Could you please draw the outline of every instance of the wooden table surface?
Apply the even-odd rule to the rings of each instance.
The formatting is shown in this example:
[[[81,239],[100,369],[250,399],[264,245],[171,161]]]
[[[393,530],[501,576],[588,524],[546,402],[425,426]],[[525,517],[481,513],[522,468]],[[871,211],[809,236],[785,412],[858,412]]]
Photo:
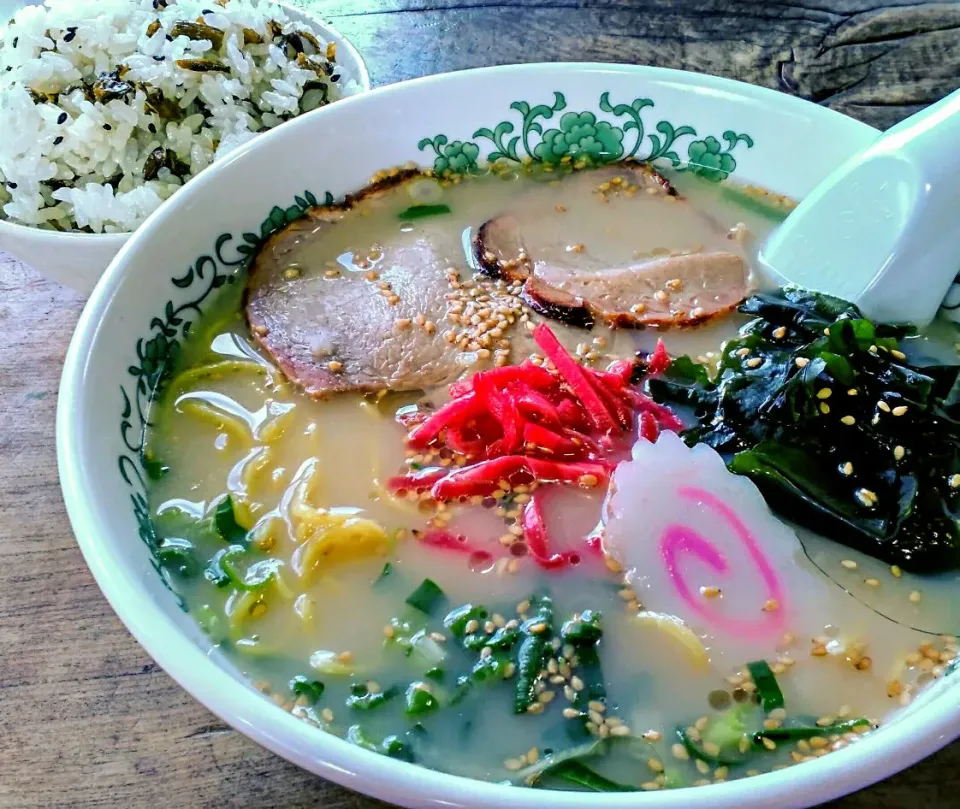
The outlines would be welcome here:
[[[74,542],[61,500],[54,447],[54,420],[61,363],[84,300],[0,253],[0,752],[0,807],[15,809],[62,807],[348,807],[372,809],[381,805],[317,778],[270,754],[217,720],[176,685],[128,635],[96,587]],[[903,0],[479,0],[302,0],[297,4],[317,9],[360,47],[376,85],[443,71],[500,63],[553,60],[620,61],[690,69],[727,76],[794,93],[883,128],[960,86],[960,3]],[[960,742],[890,780],[833,804],[836,809],[944,809],[960,805]]]

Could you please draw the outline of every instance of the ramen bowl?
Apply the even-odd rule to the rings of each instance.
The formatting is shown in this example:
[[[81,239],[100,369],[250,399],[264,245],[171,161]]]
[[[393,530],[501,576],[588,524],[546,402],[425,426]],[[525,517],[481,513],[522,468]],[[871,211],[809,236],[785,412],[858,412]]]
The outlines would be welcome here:
[[[703,788],[616,794],[550,793],[457,777],[377,755],[300,721],[254,689],[230,659],[212,645],[164,577],[149,548],[154,537],[146,495],[149,471],[141,461],[143,436],[154,385],[192,324],[221,288],[233,283],[260,242],[310,207],[356,190],[383,168],[414,163],[436,170],[465,169],[499,155],[520,164],[537,160],[546,137],[572,151],[592,149],[600,131],[611,159],[677,156],[678,162],[710,151],[716,171],[793,198],[802,198],[818,181],[877,135],[876,130],[819,106],[775,92],[719,78],[646,67],[582,64],[547,64],[490,68],[415,80],[351,98],[298,119],[260,137],[211,167],[158,209],[121,248],[91,295],[69,350],[61,387],[57,426],[59,468],[65,501],[80,548],[101,589],[127,628],[166,671],[207,708],[258,743],[311,772],[380,799],[408,807],[535,809],[547,801],[554,807],[765,809],[809,806],[867,786],[923,758],[955,738],[960,727],[960,677],[948,676],[936,682],[876,732],[839,751],[795,767]]]

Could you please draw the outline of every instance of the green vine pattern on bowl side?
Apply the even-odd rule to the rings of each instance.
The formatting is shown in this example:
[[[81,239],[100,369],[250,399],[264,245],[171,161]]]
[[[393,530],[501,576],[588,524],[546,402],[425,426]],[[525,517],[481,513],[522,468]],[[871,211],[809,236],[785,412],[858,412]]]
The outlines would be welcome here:
[[[151,519],[147,497],[147,480],[161,476],[166,471],[159,462],[149,456],[145,446],[145,434],[149,424],[148,412],[150,404],[169,379],[180,355],[182,341],[186,339],[194,322],[203,312],[203,305],[215,290],[236,282],[241,271],[245,270],[260,244],[275,232],[305,215],[308,209],[321,204],[330,205],[335,199],[328,191],[321,202],[310,190],[296,197],[293,205],[286,207],[275,206],[256,232],[243,232],[239,243],[234,244],[234,234],[224,233],[216,239],[212,253],[199,256],[183,275],[169,280],[178,289],[197,288],[198,295],[179,305],[167,299],[162,315],[154,316],[149,324],[150,336],[138,339],[136,346],[138,364],[128,366],[127,372],[133,379],[129,386],[120,385],[122,401],[120,431],[125,450],[117,458],[120,476],[130,488],[130,497],[139,535],[150,551],[152,565],[184,610],[186,606],[170,581],[169,574],[162,564],[163,548]],[[226,254],[232,248],[234,255]]]

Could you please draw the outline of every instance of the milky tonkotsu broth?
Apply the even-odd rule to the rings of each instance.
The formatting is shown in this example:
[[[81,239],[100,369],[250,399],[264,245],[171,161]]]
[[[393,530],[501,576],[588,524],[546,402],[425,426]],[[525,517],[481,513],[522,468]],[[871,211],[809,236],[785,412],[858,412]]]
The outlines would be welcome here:
[[[603,613],[600,653],[607,690],[603,715],[614,718],[602,735],[638,737],[625,755],[609,755],[595,765],[609,778],[644,789],[693,784],[792,763],[823,748],[785,745],[728,774],[718,762],[705,770],[676,747],[675,726],[689,726],[751,696],[742,661],[718,642],[702,659],[676,631],[635,617],[636,605],[614,564],[584,554],[578,566],[546,572],[526,557],[505,555],[499,540],[514,504],[469,508],[452,523],[490,554],[468,556],[424,546],[410,532],[425,529],[433,512],[413,501],[388,494],[385,482],[411,462],[395,412],[418,401],[443,402],[446,389],[381,396],[345,393],[323,400],[310,399],[284,378],[253,341],[243,316],[240,283],[227,288],[196,324],[170,382],[150,413],[149,454],[170,470],[151,485],[150,500],[159,536],[191,541],[200,570],[189,577],[170,569],[169,578],[213,640],[276,704],[331,732],[384,751],[381,740],[394,734],[410,744],[420,765],[499,782],[540,757],[591,741],[563,718],[576,679],[554,661],[541,712],[513,715],[511,682],[484,685],[457,703],[456,678],[477,660],[444,631],[442,616],[462,604],[483,604],[497,625],[518,617],[517,605],[539,592],[552,594],[556,626],[587,608]],[[794,560],[823,602],[805,636],[781,640],[769,655],[791,714],[810,719],[864,717],[879,721],[907,700],[889,682],[915,685],[941,673],[955,646],[908,626],[946,633],[958,624],[957,578],[894,577],[888,566],[827,540],[812,538],[811,552],[830,579],[799,553]],[[662,249],[743,251],[751,259],[758,241],[777,221],[762,206],[738,204],[740,193],[681,174],[671,178],[697,210],[623,198],[588,204],[547,179],[515,175],[481,177],[427,191],[452,211],[444,216],[450,265],[471,277],[470,230],[508,206],[564,206],[565,216],[551,221],[569,243],[583,243],[601,265]],[[370,213],[306,247],[294,260],[308,272],[324,272],[333,261],[343,272],[358,271],[352,257],[388,240],[416,239],[419,225],[396,216],[413,203],[407,185],[367,203]],[[252,530],[254,560],[275,577],[259,591],[216,586],[202,574],[210,558],[230,545],[214,527],[213,511],[229,492],[240,528]],[[320,509],[337,519],[371,520],[382,529],[357,558],[338,550],[314,565],[297,547]],[[547,524],[558,541],[574,548],[599,523],[603,493],[573,490],[547,498]],[[654,347],[658,333],[595,328],[592,335],[551,321],[551,326],[571,352],[584,342],[597,352],[596,366]],[[661,332],[668,351],[709,359],[744,320],[735,314],[699,329]],[[406,656],[388,639],[393,618],[445,634],[434,643],[445,656],[431,680],[419,655]],[[438,584],[447,600],[431,620],[403,602],[426,577]],[[442,707],[419,718],[404,716],[404,691],[414,681],[426,682]],[[372,711],[346,707],[351,684],[372,682],[371,692],[400,688],[399,695]],[[515,324],[513,363],[535,350],[523,322]],[[324,684],[323,696],[291,692],[290,680],[301,675]],[[616,234],[630,233],[631,255],[609,245]],[[846,595],[841,586],[901,623],[895,624]],[[753,235],[744,245],[727,233],[740,223]],[[859,669],[841,651],[861,641]],[[824,646],[827,659],[811,654],[811,644]],[[466,373],[493,366],[483,361]]]

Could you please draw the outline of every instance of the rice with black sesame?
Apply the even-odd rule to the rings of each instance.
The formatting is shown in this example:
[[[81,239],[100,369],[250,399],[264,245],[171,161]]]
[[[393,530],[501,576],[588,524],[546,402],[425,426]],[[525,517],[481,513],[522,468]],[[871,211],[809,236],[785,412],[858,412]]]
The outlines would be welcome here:
[[[219,158],[256,135],[291,118],[362,89],[356,76],[348,75],[336,59],[336,48],[275,3],[249,0],[48,0],[43,6],[22,7],[0,33],[0,216],[18,223],[51,229],[96,232],[130,232],[185,182]]]

